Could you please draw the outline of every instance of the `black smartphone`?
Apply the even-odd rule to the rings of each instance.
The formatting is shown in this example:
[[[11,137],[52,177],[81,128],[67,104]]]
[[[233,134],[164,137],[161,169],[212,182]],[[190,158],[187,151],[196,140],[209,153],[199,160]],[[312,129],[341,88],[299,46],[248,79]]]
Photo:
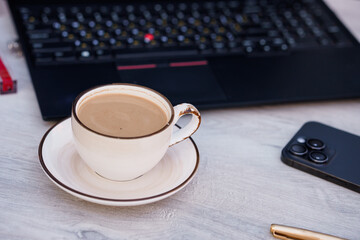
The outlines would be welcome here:
[[[350,133],[328,126],[318,122],[306,122],[283,149],[281,159],[285,164],[345,187],[360,193],[360,137]]]

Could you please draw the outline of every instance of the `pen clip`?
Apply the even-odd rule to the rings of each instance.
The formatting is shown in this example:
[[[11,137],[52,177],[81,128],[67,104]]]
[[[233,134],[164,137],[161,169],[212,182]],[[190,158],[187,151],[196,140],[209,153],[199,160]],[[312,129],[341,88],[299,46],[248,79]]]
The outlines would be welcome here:
[[[284,240],[298,240],[300,239],[291,238],[285,235],[280,233],[281,232],[277,232],[275,229],[274,231],[272,231],[273,236],[276,238]]]

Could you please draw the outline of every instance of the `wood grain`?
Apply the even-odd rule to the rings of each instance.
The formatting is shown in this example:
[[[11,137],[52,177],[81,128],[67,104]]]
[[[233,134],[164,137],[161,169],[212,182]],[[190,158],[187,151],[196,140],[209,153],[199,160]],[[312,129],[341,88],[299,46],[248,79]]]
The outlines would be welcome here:
[[[0,14],[0,54],[6,57],[6,63],[11,66],[13,73],[19,82],[18,94],[0,96],[0,210],[0,235],[2,239],[260,239],[273,239],[269,230],[272,223],[284,224],[323,232],[351,239],[360,239],[360,194],[354,192],[287,166],[280,161],[280,152],[282,148],[304,122],[311,120],[316,120],[353,133],[360,136],[360,99],[348,100],[212,110],[202,112],[202,125],[197,133],[193,137],[199,148],[201,159],[198,173],[190,184],[184,189],[170,198],[149,205],[124,208],[102,206],[80,200],[62,191],[51,182],[42,171],[38,159],[37,150],[41,137],[54,122],[44,122],[41,117],[35,95],[24,60],[11,55],[6,50],[6,42],[17,37],[6,9],[6,14]],[[360,32],[358,12],[360,3],[355,1],[347,9],[341,0],[331,0],[331,6],[357,15],[348,24],[354,23],[357,36]],[[339,15],[346,19],[347,15],[342,15],[340,10]],[[0,0],[0,7],[5,4]]]

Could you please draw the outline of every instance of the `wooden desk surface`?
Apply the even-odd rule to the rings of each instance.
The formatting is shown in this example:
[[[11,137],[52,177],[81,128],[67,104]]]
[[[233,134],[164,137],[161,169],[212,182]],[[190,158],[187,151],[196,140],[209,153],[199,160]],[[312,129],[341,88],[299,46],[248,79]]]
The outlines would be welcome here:
[[[76,198],[59,189],[45,176],[39,164],[37,151],[40,140],[46,131],[55,122],[45,122],[41,119],[40,112],[24,59],[9,55],[5,42],[16,37],[4,0],[0,0],[0,53],[6,57],[6,62],[19,82],[18,94],[0,96],[0,234],[2,239],[203,239],[273,239],[269,231],[270,224],[275,223],[305,228],[353,239],[360,239],[360,194],[287,166],[280,161],[280,152],[282,148],[304,122],[314,120],[360,135],[360,100],[348,100],[225,109],[202,111],[203,123],[200,129],[193,137],[199,148],[201,159],[198,173],[190,184],[184,189],[170,198],[148,205],[133,207],[109,207],[90,203]],[[360,23],[359,18],[360,2],[352,0],[329,0],[330,4],[360,40]]]

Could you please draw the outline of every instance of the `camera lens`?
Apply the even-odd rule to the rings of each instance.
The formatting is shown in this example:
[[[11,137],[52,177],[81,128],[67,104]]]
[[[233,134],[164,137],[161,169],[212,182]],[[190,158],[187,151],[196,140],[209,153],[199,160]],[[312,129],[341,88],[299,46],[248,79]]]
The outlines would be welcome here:
[[[328,161],[328,157],[323,153],[321,152],[314,151],[309,154],[310,161],[311,160],[316,163],[324,163]]]
[[[306,154],[308,151],[306,147],[300,144],[294,144],[289,148],[291,149],[289,151],[293,154],[298,156],[302,156]]]
[[[325,148],[325,145],[321,140],[317,139],[308,139],[306,143],[308,147],[314,150],[321,150]]]

